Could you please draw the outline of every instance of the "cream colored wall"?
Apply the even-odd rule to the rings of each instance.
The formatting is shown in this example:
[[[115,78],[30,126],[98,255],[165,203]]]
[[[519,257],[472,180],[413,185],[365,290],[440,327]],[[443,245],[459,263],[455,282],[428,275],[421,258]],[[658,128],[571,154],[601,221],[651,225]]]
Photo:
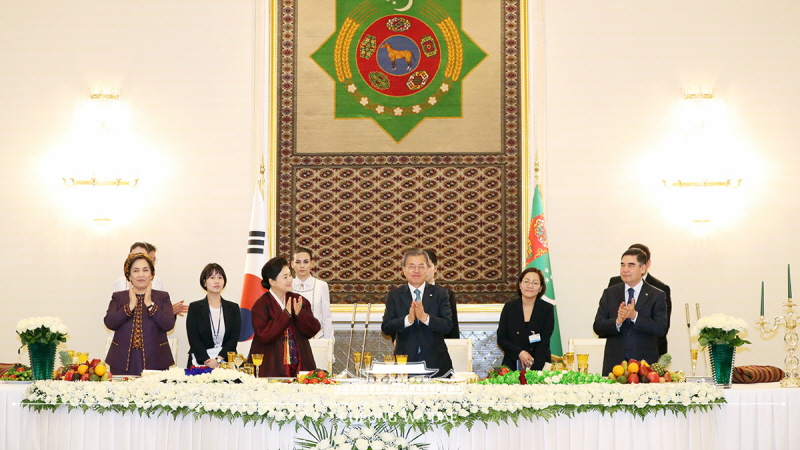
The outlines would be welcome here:
[[[800,137],[800,91],[796,82],[800,77],[800,33],[795,25],[800,17],[800,4],[789,0],[762,2],[671,1],[641,2],[629,0],[593,2],[545,0],[546,102],[546,181],[547,223],[563,337],[592,337],[591,325],[603,287],[617,270],[620,253],[632,242],[645,242],[653,251],[652,273],[671,286],[674,308],[669,339],[677,367],[689,369],[684,304],[690,303],[694,323],[694,303],[700,303],[703,314],[722,312],[744,318],[752,325],[757,320],[761,280],[767,282],[767,315],[778,314],[787,295],[787,262],[794,265],[796,286],[800,286],[800,238],[797,233],[800,208],[795,193],[800,191],[800,153],[796,150]],[[742,216],[726,224],[724,218],[704,225],[675,222],[671,195],[659,181],[676,163],[691,168],[701,166],[710,172],[727,164],[742,165],[742,185],[733,195],[734,207],[727,207],[720,213],[740,212]],[[675,162],[681,126],[673,115],[682,104],[683,87],[713,87],[716,100],[724,104],[732,127],[727,132],[734,141],[709,149],[715,162],[709,166],[697,163],[696,155]],[[783,367],[783,332],[768,339],[751,329],[748,337],[753,343],[738,354],[737,363],[773,364]],[[699,194],[693,192],[684,201],[695,201]]]
[[[544,2],[546,133],[544,155],[548,228],[563,337],[590,337],[595,307],[609,276],[616,274],[619,254],[631,242],[646,242],[654,251],[653,273],[672,285],[675,308],[670,338],[678,367],[688,368],[683,304],[700,302],[704,313],[724,312],[755,321],[760,281],[767,281],[768,314],[776,314],[786,291],[786,262],[800,267],[794,226],[800,215],[793,193],[798,191],[798,89],[800,33],[795,30],[800,7],[791,1],[717,3],[709,0],[665,2],[559,0]],[[0,224],[2,298],[0,320],[0,361],[16,360],[15,323],[22,318],[42,314],[59,315],[72,329],[69,346],[100,355],[106,335],[100,327],[114,278],[118,277],[129,243],[142,238],[159,245],[158,271],[174,299],[194,300],[202,296],[196,278],[203,265],[213,260],[225,266],[229,275],[228,299],[239,298],[253,177],[253,2],[182,1],[91,4],[48,1],[7,4],[0,19],[0,203],[4,216]],[[710,85],[730,113],[747,166],[736,198],[744,216],[728,224],[711,222],[711,232],[674,222],[664,215],[671,201],[660,185],[660,169],[676,132],[674,109],[681,106],[681,88]],[[65,189],[53,161],[70,132],[75,108],[85,100],[88,86],[119,86],[131,113],[131,127],[140,147],[129,155],[132,164],[143,164],[140,186],[127,194],[124,204],[133,214],[99,230],[73,211],[77,188]],[[781,335],[768,341],[751,332],[752,345],[740,354],[739,363],[782,364]],[[719,160],[727,161],[725,148],[719,148]],[[186,336],[180,319],[176,336]]]
[[[132,241],[147,240],[159,246],[157,271],[174,300],[203,298],[197,279],[204,264],[214,261],[222,265],[230,276],[225,296],[238,301],[240,294],[253,185],[254,2],[183,1],[89,2],[49,1],[4,4],[0,21],[0,201],[3,217],[0,221],[0,279],[3,283],[0,319],[0,361],[16,361],[18,342],[14,329],[18,319],[39,315],[59,315],[71,329],[69,347],[101,355],[107,334],[101,323],[110,298],[112,282],[122,274],[122,264]],[[61,148],[70,136],[77,107],[87,101],[89,86],[119,86],[122,90],[121,101],[130,108],[130,128],[137,145],[123,158],[139,168],[140,186],[120,193],[123,213],[107,227],[96,228],[89,217],[75,212],[87,188],[66,188],[61,181]],[[181,364],[186,347],[184,319],[180,319],[174,334],[182,340]]]

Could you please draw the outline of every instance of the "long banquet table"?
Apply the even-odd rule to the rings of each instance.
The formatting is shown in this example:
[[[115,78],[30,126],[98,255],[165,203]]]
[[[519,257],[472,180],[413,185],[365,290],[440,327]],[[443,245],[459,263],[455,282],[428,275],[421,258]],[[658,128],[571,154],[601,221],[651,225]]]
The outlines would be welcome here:
[[[686,417],[672,413],[652,415],[642,419],[626,413],[604,415],[598,412],[579,413],[572,417],[560,416],[546,421],[542,419],[528,420],[520,419],[518,423],[476,425],[469,431],[464,427],[454,428],[449,435],[443,430],[436,430],[425,434],[419,441],[430,443],[429,450],[534,449],[584,449],[615,450],[620,448],[729,450],[800,449],[800,389],[783,389],[776,383],[755,385],[737,385],[724,392],[727,404],[707,412],[691,412]],[[91,442],[106,450],[133,450],[157,448],[182,449],[292,449],[296,433],[294,428],[252,424],[205,417],[198,419],[189,416],[175,419],[167,415],[150,417],[130,413],[69,411],[64,406],[53,412],[37,413],[21,405],[26,385],[0,384],[0,449],[70,449]]]

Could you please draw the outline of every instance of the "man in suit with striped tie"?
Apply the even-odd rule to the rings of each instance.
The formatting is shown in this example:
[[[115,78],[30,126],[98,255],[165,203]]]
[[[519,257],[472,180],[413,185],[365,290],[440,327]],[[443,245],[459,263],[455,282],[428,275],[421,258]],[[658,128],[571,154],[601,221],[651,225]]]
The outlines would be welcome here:
[[[408,355],[408,362],[425,361],[426,367],[439,369],[433,377],[448,376],[453,366],[443,337],[452,329],[452,317],[449,300],[449,295],[446,289],[426,282],[428,266],[432,264],[427,255],[422,249],[414,248],[405,251],[402,270],[408,283],[389,292],[387,296],[386,305],[381,328],[384,334],[396,336],[394,355]]]
[[[600,300],[593,327],[595,333],[601,338],[606,338],[603,367],[603,374],[610,373],[613,366],[629,359],[645,359],[652,363],[659,359],[658,338],[666,335],[668,326],[666,296],[663,291],[642,281],[646,270],[647,257],[641,249],[631,247],[621,255],[620,274],[622,282],[605,289]]]

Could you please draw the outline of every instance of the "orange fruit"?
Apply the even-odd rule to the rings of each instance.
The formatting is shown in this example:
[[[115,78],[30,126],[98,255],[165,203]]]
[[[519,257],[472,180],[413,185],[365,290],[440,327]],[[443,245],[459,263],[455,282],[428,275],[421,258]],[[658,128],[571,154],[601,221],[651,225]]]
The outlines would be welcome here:
[[[631,373],[638,373],[639,369],[639,368],[638,364],[634,363],[630,363],[628,366],[628,371]]]
[[[79,366],[77,372],[82,375],[86,373],[88,369],[88,365],[83,364]]]
[[[101,364],[98,364],[94,369],[96,375],[100,377],[102,377],[106,372],[107,371],[105,365]]]
[[[619,376],[623,375],[623,374],[625,370],[621,365],[615,365],[612,370],[612,372],[615,376],[619,377]]]

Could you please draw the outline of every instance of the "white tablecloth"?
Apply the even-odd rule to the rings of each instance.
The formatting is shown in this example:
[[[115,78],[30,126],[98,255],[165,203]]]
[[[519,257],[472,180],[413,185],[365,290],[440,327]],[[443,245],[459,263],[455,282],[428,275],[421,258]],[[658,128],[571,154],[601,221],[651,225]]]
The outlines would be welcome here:
[[[594,412],[577,414],[574,418],[560,417],[549,420],[521,421],[517,424],[503,424],[475,425],[470,432],[463,428],[455,428],[449,435],[442,430],[427,433],[421,441],[432,444],[429,450],[534,449],[588,449],[609,450],[644,445],[648,450],[703,449],[737,450],[768,449],[780,450],[800,449],[800,389],[781,389],[777,383],[745,386],[738,385],[724,393],[729,404],[708,413],[690,413],[686,418],[671,413],[649,416],[643,420],[627,414],[604,415]],[[210,418],[141,417],[137,414],[98,413],[75,410],[69,412],[63,407],[54,412],[36,413],[20,406],[25,386],[2,384],[0,388],[0,415],[0,449],[54,449],[74,450],[79,443],[98,442],[104,450],[134,450],[155,448],[216,450],[225,449],[291,449],[296,435],[293,427],[278,428]]]

